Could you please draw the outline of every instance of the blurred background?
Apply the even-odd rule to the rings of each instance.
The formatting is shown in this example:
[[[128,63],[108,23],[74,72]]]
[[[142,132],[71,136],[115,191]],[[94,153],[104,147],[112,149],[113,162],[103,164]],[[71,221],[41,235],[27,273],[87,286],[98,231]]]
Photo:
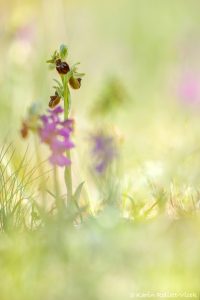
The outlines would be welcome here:
[[[20,145],[19,132],[20,124],[29,106],[34,102],[39,102],[45,111],[52,91],[53,79],[58,75],[49,71],[46,61],[54,50],[64,43],[69,46],[69,63],[81,62],[79,70],[86,73],[81,89],[72,93],[72,115],[76,120],[76,134],[82,149],[87,139],[88,132],[95,127],[105,128],[111,127],[113,132],[118,135],[121,143],[120,149],[123,159],[124,181],[126,185],[136,189],[143,184],[143,175],[156,177],[159,181],[171,182],[175,178],[178,184],[193,185],[199,183],[199,139],[200,83],[199,56],[200,45],[199,10],[199,0],[185,0],[163,1],[156,0],[80,1],[76,0],[26,1],[1,1],[0,20],[1,55],[0,94],[0,126],[2,141],[6,135],[15,139]],[[77,147],[79,154],[85,157],[87,151],[84,152]],[[82,160],[83,166],[86,160]]]
[[[135,199],[138,209],[152,203],[165,191],[183,212],[199,209],[200,145],[200,27],[199,19],[200,1],[196,0],[53,0],[0,0],[0,143],[4,143],[5,138],[13,143],[19,152],[23,153],[28,145],[20,138],[20,126],[29,106],[34,102],[40,103],[42,112],[47,109],[50,97],[53,93],[53,78],[57,78],[56,72],[49,70],[46,60],[63,43],[69,47],[69,64],[81,62],[79,71],[86,73],[80,90],[72,92],[72,116],[76,121],[75,139],[77,148],[73,152],[74,181],[78,184],[82,180],[86,181],[87,192],[91,200],[96,198],[96,187],[90,172],[90,150],[87,137],[97,129],[106,131],[113,135],[117,141],[120,155],[117,177],[119,187],[123,194],[130,195]],[[198,231],[199,221],[188,225],[186,230],[182,222],[170,236],[171,224],[169,220],[154,224],[149,227],[123,229],[110,226],[109,217],[100,221],[103,229],[96,228],[89,233],[84,231],[78,243],[72,232],[68,235],[71,245],[72,264],[86,268],[90,263],[86,257],[93,254],[96,258],[94,267],[90,266],[90,271],[102,277],[98,286],[96,278],[90,276],[83,278],[79,269],[68,265],[69,271],[81,282],[77,291],[73,281],[70,282],[71,294],[78,300],[84,292],[88,299],[128,299],[132,290],[138,287],[158,287],[158,279],[160,288],[179,288],[193,286],[198,288],[199,262],[196,258],[199,250]],[[52,260],[49,252],[50,267],[61,277],[65,271],[59,267],[56,256]],[[30,250],[33,245],[30,238],[28,251],[24,244],[19,250],[19,258],[24,252],[32,255]],[[110,250],[115,241],[121,254],[114,256]],[[85,259],[81,260],[78,253],[79,243],[83,243],[82,249]],[[58,294],[47,299],[66,299],[61,297],[55,298],[65,287],[64,278]],[[97,285],[89,292],[85,290],[90,284],[92,279]],[[50,274],[47,280],[51,293],[51,282],[57,277],[53,278]],[[41,289],[45,295],[46,290],[44,281]],[[43,154],[44,160],[48,155],[44,147]],[[115,293],[110,292],[109,286],[114,286]],[[39,283],[30,280],[30,285]],[[105,227],[109,231],[104,236]],[[97,258],[94,253],[98,247]],[[161,279],[163,272],[167,277]],[[157,268],[153,267],[157,259]],[[148,246],[145,242],[148,235]],[[120,269],[115,268],[116,262]],[[166,239],[162,237],[164,231]]]

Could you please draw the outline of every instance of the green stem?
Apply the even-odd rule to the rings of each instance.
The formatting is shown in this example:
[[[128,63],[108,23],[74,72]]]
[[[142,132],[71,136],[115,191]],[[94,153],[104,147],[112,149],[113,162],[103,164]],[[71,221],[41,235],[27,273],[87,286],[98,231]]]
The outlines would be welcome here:
[[[62,79],[64,91],[64,119],[67,120],[69,116],[69,112],[71,100],[70,97],[70,92],[69,90],[66,76],[62,76]],[[65,182],[67,190],[67,204],[69,205],[70,202],[72,198],[72,178],[71,165],[70,165],[65,168]],[[71,160],[71,154],[69,149],[66,153],[67,157]]]
[[[53,169],[54,179],[54,189],[56,202],[56,206],[59,212],[60,211],[61,211],[62,206],[63,206],[61,201],[60,194],[60,190],[59,186],[58,177],[57,167],[55,165]]]

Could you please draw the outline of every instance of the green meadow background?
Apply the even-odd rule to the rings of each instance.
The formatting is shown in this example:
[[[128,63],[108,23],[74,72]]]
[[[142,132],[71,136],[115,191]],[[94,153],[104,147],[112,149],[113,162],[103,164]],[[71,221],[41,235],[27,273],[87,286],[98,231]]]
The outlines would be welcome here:
[[[178,92],[183,74],[189,72],[197,75],[197,84],[200,88],[200,25],[199,20],[200,4],[198,0],[55,0],[0,0],[0,146],[11,143],[17,154],[12,160],[11,172],[27,150],[30,165],[35,165],[36,155],[32,136],[26,142],[20,138],[20,126],[29,106],[34,102],[39,103],[43,112],[47,109],[50,96],[53,92],[53,78],[57,78],[57,73],[49,70],[46,60],[63,43],[69,47],[69,63],[81,62],[79,70],[85,74],[80,91],[72,91],[72,116],[76,122],[74,138],[77,146],[73,152],[73,176],[75,185],[85,180],[85,188],[81,200],[90,202],[90,210],[83,225],[76,227],[53,221],[37,230],[17,230],[2,231],[0,238],[0,300],[18,300],[28,299],[63,300],[67,299],[116,300],[137,299],[135,292],[144,293],[143,299],[148,299],[147,292],[177,292],[176,299],[184,299],[179,293],[194,292],[193,299],[198,299],[200,270],[199,203],[200,163],[200,104],[185,103]],[[102,183],[94,179],[90,171],[91,155],[88,136],[97,129],[102,129],[111,133],[116,137],[120,154],[117,164],[117,172],[112,177],[117,200],[98,214]],[[41,154],[43,159],[48,158],[48,151],[42,145]],[[38,190],[37,180],[29,189]],[[51,171],[47,181],[52,186]],[[63,191],[62,173],[62,169],[59,175]],[[153,299],[160,298],[155,294]]]

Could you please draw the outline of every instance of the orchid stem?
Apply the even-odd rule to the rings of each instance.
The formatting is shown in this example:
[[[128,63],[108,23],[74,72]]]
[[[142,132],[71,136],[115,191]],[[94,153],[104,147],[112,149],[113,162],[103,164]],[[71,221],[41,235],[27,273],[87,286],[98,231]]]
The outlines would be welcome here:
[[[61,76],[62,79],[64,91],[64,119],[67,120],[69,116],[70,104],[71,101],[70,97],[70,92],[69,90],[66,76]],[[70,202],[72,197],[72,178],[71,165],[65,167],[65,182],[67,190],[67,204],[69,205]],[[69,149],[66,153],[66,154],[70,161],[71,159],[71,154]]]

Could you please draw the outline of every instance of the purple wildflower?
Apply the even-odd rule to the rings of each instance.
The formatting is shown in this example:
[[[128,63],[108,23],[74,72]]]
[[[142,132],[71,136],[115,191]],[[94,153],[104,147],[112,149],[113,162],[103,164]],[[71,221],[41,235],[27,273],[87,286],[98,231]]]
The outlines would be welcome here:
[[[70,138],[71,134],[73,130],[73,120],[69,119],[62,122],[59,115],[63,113],[63,109],[58,105],[54,110],[48,110],[48,114],[41,116],[42,125],[39,129],[39,134],[42,142],[48,144],[50,148],[51,152],[51,156],[50,156],[49,160],[53,165],[64,166],[70,165],[71,161],[66,157],[65,152],[75,146],[74,145]]]
[[[194,105],[199,105],[200,103],[200,82],[198,76],[194,75],[196,74],[189,73],[185,73],[182,78],[179,86],[178,93],[180,98],[185,104]]]
[[[101,174],[105,172],[108,167],[112,162],[116,156],[117,154],[116,144],[114,138],[103,133],[104,132],[100,132],[91,136],[92,148],[92,155],[94,159],[95,163],[95,170],[99,173]]]

